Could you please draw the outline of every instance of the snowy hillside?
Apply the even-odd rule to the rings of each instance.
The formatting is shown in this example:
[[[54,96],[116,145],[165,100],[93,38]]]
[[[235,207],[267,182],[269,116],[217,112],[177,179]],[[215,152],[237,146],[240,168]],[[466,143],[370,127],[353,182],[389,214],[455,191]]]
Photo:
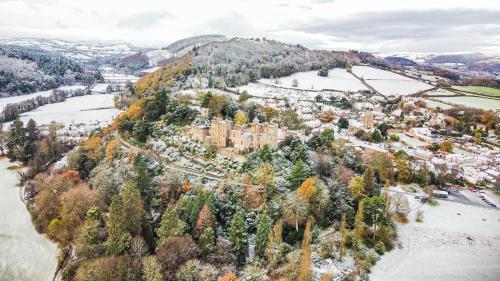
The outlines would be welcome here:
[[[130,55],[141,51],[141,49],[130,44],[121,41],[113,42],[83,41],[69,41],[50,39],[33,39],[23,38],[17,39],[1,39],[0,44],[11,45],[15,45],[34,48],[39,48],[43,50],[57,53],[68,58],[83,62],[108,57]]]

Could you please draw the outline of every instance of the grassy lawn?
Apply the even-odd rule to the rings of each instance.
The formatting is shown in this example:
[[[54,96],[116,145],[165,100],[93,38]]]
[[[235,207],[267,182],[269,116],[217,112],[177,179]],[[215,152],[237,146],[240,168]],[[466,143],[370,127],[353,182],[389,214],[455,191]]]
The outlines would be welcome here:
[[[452,88],[469,92],[487,95],[495,97],[500,97],[500,89],[493,88],[489,87],[481,86],[455,86]]]

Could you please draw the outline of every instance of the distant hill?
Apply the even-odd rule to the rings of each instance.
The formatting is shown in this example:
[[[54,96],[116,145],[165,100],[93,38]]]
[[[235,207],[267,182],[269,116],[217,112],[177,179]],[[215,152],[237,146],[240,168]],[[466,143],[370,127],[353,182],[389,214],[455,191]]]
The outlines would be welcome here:
[[[70,85],[77,82],[91,83],[94,77],[85,73],[82,67],[78,62],[55,53],[46,51],[39,48],[18,46],[14,45],[0,45],[0,95],[5,96],[18,95],[30,93],[42,90],[52,89],[61,85]]]
[[[332,68],[345,68],[353,64],[360,62],[360,58],[356,52],[336,52],[324,50],[311,50],[301,46],[282,43],[274,40],[234,38],[230,40],[213,42],[194,48],[180,59],[174,60],[161,69],[146,76],[136,84],[137,92],[142,93],[162,87],[184,88],[195,87],[192,85],[200,85],[223,88],[247,84],[262,78],[269,78],[287,76],[300,71],[318,70],[323,67]],[[173,77],[172,72],[180,77]]]
[[[310,50],[299,45],[291,45],[272,40],[234,38],[228,41],[218,42],[214,42],[203,46],[193,52],[194,58],[194,63],[193,67],[195,72],[204,74],[210,81],[219,86],[235,86],[249,83],[260,78],[267,78],[287,76],[300,71],[317,70],[323,67],[331,68],[338,67],[345,68],[349,63],[348,56],[341,52],[335,52],[323,50]]]
[[[414,61],[407,58],[395,56],[388,56],[390,57],[385,57],[383,60],[389,64],[393,65],[408,66],[414,66],[418,64]]]
[[[183,55],[189,51],[194,47],[199,47],[208,43],[225,41],[228,39],[223,35],[202,35],[182,39],[172,43],[164,49],[169,51],[171,53],[179,55]]]
[[[468,65],[474,62],[486,59],[489,57],[485,55],[480,53],[470,53],[468,54],[459,54],[439,55],[433,56],[428,59],[427,60],[428,63],[434,63],[432,64],[440,63],[438,64],[449,63],[458,63],[466,65]]]
[[[466,54],[462,54],[442,55],[433,56],[426,60],[427,63],[434,64],[461,64],[465,66],[472,71],[477,71],[488,72],[496,74],[500,73],[500,57],[498,56],[482,54],[483,53],[470,53]]]
[[[107,42],[93,41],[69,41],[53,39],[14,38],[16,39],[4,39],[0,40],[0,44],[7,45],[14,45],[31,48],[36,48],[50,52],[56,53],[65,57],[70,58],[81,63],[86,63],[116,57],[121,57],[134,54],[140,52],[145,49],[136,47],[128,43],[120,41],[111,41]]]
[[[199,47],[212,42],[218,42],[228,40],[224,35],[202,35],[201,36],[197,36],[186,38],[176,41],[164,48],[160,49],[147,50],[124,57],[120,59],[118,66],[134,72],[143,70],[154,67],[160,66],[166,63],[172,58],[181,56],[187,53],[196,47]]]

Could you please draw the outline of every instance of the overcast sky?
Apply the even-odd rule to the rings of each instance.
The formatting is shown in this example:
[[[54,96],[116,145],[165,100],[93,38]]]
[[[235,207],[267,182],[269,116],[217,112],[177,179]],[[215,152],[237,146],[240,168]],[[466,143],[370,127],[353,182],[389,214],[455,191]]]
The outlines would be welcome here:
[[[132,42],[137,45],[166,44],[185,37],[206,34],[223,34],[229,37],[267,37],[290,43],[299,43],[312,48],[344,50],[357,49],[385,53],[410,52],[464,52],[483,51],[500,53],[500,5],[499,0],[308,0],[135,0],[0,0],[0,37],[22,37],[53,38],[75,40],[123,40]]]

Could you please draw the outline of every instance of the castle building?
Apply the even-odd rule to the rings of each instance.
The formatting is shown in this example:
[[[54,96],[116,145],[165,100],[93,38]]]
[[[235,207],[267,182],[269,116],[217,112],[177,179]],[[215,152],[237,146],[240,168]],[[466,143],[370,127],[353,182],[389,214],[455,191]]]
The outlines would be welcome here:
[[[229,147],[233,147],[239,151],[245,151],[247,152],[262,148],[266,145],[273,149],[277,149],[278,145],[278,125],[274,123],[260,123],[256,117],[250,125],[251,126],[237,125],[232,122],[233,121],[216,118],[211,121],[209,126],[205,124],[200,124],[193,122],[190,130],[191,138],[207,145],[214,145],[220,148]]]

